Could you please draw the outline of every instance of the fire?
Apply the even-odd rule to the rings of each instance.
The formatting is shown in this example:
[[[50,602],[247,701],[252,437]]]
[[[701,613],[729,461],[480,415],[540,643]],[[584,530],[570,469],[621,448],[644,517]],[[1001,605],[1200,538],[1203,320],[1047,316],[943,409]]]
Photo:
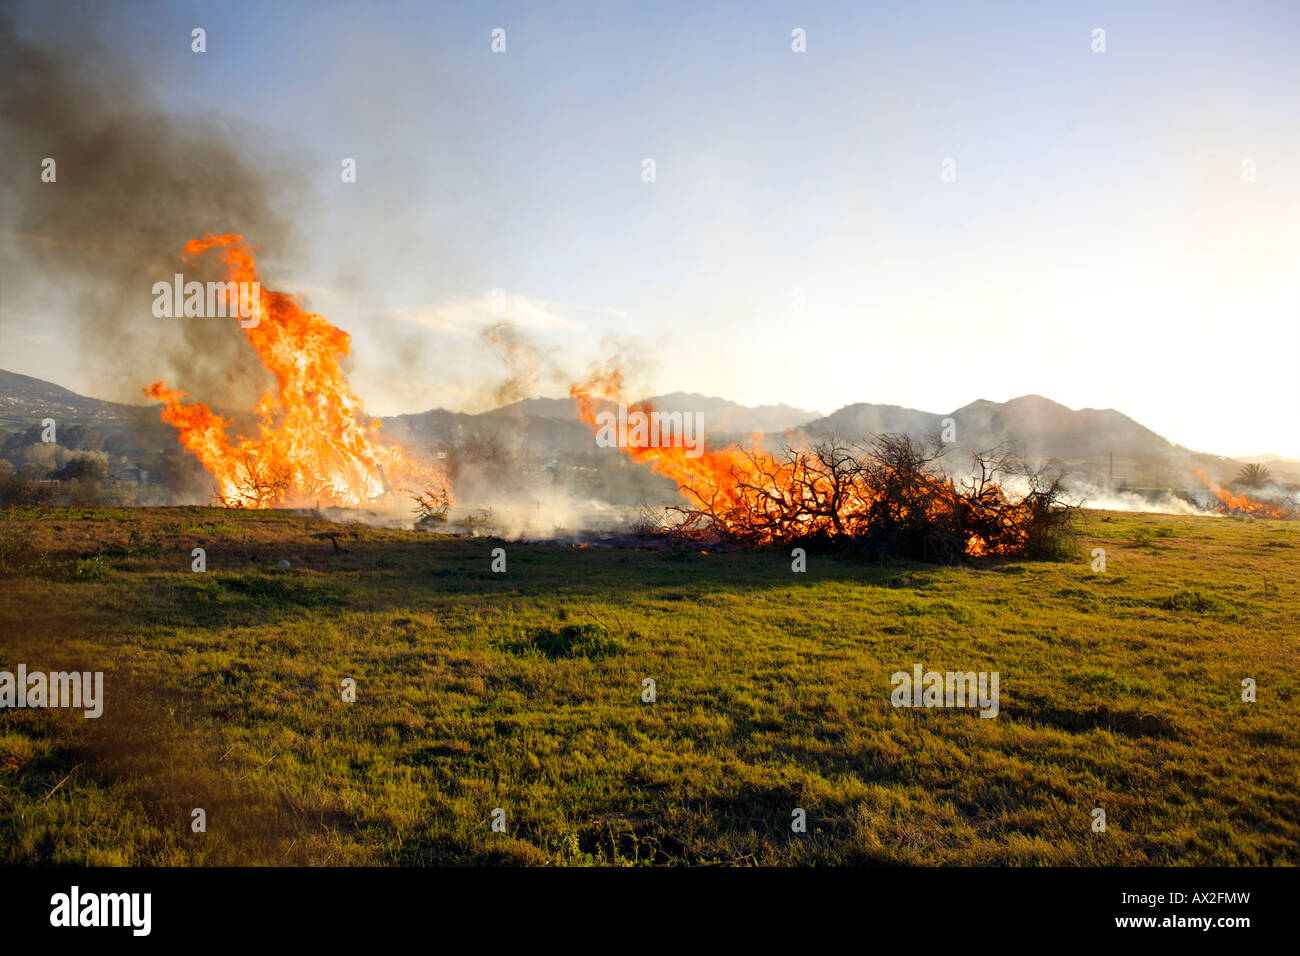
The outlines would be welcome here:
[[[265,367],[275,375],[276,388],[263,394],[257,406],[260,435],[230,441],[226,434],[231,421],[201,404],[182,404],[186,392],[170,389],[160,380],[142,391],[162,403],[161,419],[177,428],[179,441],[216,477],[219,499],[226,505],[257,508],[310,505],[353,507],[375,502],[405,487],[424,489],[445,487],[443,476],[432,466],[412,460],[398,444],[380,438],[380,421],[362,425],[363,406],[344,378],[339,360],[350,351],[350,336],[320,315],[303,310],[295,295],[261,289],[259,302],[253,303],[256,323],[242,323],[244,332]],[[189,261],[213,249],[220,251],[228,282],[259,282],[254,253],[241,234],[209,235],[186,243],[183,254]]]
[[[1215,496],[1218,502],[1218,510],[1226,514],[1241,514],[1264,518],[1287,518],[1289,512],[1256,500],[1246,495],[1230,492],[1209,478],[1205,470],[1200,468],[1191,469]]]
[[[884,475],[847,469],[836,475],[836,463],[817,456],[825,452],[798,452],[779,458],[759,447],[762,435],[755,433],[748,449],[703,450],[697,457],[690,457],[682,447],[629,443],[622,452],[674,481],[687,503],[683,513],[706,516],[714,531],[746,542],[772,544],[803,538],[851,538],[865,530],[885,525],[912,527],[930,517],[946,527],[960,527],[965,554],[972,556],[1015,553],[1028,543],[1024,520],[1030,515],[1027,503],[1011,503],[997,486],[988,482],[962,493],[944,475],[910,475],[915,494],[898,495],[887,501],[875,490],[891,478],[887,464]],[[621,369],[614,365],[598,368],[585,382],[572,384],[570,392],[582,420],[595,431],[602,404],[621,402],[624,384]],[[647,402],[628,407],[649,414],[654,408]],[[930,511],[920,515],[913,505],[922,501]]]
[[[647,445],[627,445],[622,450],[636,460],[648,465],[652,470],[673,480],[688,498],[698,495],[723,505],[734,506],[740,502],[739,489],[744,480],[757,481],[759,470],[751,459],[734,448],[718,452],[705,449],[699,457],[690,458],[681,447]],[[596,425],[596,415],[602,403],[622,401],[623,391],[622,369],[616,366],[604,366],[594,372],[587,382],[572,384],[570,392],[582,421],[594,429]],[[628,411],[653,412],[653,406],[649,403],[632,403]],[[756,451],[757,456],[771,460],[766,452]],[[753,439],[755,443],[762,437],[757,433]]]

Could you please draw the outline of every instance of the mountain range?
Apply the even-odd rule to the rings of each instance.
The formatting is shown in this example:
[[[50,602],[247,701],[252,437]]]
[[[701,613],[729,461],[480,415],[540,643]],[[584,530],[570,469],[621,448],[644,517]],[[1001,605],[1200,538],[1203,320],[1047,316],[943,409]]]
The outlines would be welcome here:
[[[649,399],[661,411],[702,412],[709,447],[746,440],[755,431],[764,433],[768,447],[812,441],[829,434],[857,442],[872,434],[905,432],[916,437],[938,435],[950,419],[957,436],[945,459],[959,464],[973,452],[1009,444],[1030,461],[1058,461],[1079,478],[1144,487],[1183,487],[1192,468],[1202,468],[1223,482],[1232,477],[1242,461],[1184,449],[1114,409],[1074,409],[1034,394],[999,403],[981,399],[944,414],[891,405],[864,403],[850,404],[828,415],[786,405],[747,406],[720,398],[676,391]],[[384,418],[384,433],[410,447],[432,446],[472,435],[489,435],[513,451],[543,459],[593,456],[596,452],[589,429],[579,419],[573,402],[566,398],[531,398],[475,415],[441,409]],[[124,430],[138,434],[130,444],[155,448],[171,434],[152,407],[120,404],[83,396],[55,384],[0,369],[0,427],[11,431],[30,426],[49,416],[62,423],[91,425],[109,434]],[[1300,481],[1300,462],[1260,455],[1279,480]],[[234,412],[234,421],[251,429],[251,414]]]

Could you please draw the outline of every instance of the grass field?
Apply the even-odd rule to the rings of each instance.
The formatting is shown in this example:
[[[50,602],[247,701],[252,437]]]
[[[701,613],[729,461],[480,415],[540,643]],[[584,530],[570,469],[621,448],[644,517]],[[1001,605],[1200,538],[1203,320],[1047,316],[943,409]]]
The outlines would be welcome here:
[[[0,517],[0,669],[105,671],[105,716],[95,721],[65,710],[0,710],[0,862],[68,864],[802,863],[989,864],[1293,864],[1300,861],[1300,523],[1088,512],[1077,559],[947,567],[810,558],[807,573],[793,574],[786,553],[696,553],[516,545],[338,525],[300,514],[171,509],[14,511]],[[1002,709],[990,720],[971,710],[893,708],[890,675],[918,663],[931,670],[999,671]],[[491,548],[506,548],[507,572],[491,571]],[[207,572],[191,572],[192,548],[206,548]],[[791,832],[793,809],[807,810],[807,833]],[[1242,678],[1257,681],[1258,701],[1242,702]],[[192,832],[192,809],[205,809],[207,832]],[[657,702],[642,702],[643,679],[657,682]],[[1093,832],[1092,810],[1106,810],[1107,831]],[[1096,547],[1106,549],[1105,573],[1090,569]],[[356,702],[341,699],[344,679],[356,680]],[[505,810],[505,832],[492,831],[493,809]]]

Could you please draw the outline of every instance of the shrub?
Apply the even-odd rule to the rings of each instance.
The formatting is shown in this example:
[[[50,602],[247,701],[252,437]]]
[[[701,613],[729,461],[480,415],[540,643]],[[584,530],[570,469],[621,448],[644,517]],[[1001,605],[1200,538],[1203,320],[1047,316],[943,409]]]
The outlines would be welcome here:
[[[37,575],[49,569],[50,561],[48,554],[35,546],[27,532],[7,531],[0,534],[0,577],[11,577],[25,574]]]
[[[1200,614],[1218,614],[1229,613],[1235,610],[1234,604],[1211,593],[1203,593],[1194,590],[1183,589],[1166,598],[1160,603],[1160,607],[1166,610],[1183,611],[1188,611]]]
[[[106,558],[100,555],[94,555],[76,561],[73,569],[75,578],[82,580],[89,580],[101,578],[109,571],[110,565]]]
[[[598,622],[566,625],[558,630],[540,630],[533,635],[532,643],[535,648],[550,658],[571,658],[584,657],[591,660],[595,660],[623,653],[625,649],[621,641],[611,635],[605,625]]]

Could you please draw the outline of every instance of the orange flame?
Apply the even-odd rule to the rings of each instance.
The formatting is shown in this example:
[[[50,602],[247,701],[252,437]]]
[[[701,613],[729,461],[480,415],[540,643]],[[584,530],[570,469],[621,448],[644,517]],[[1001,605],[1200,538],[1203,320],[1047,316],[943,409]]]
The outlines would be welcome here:
[[[1218,510],[1226,514],[1241,514],[1264,518],[1288,518],[1288,512],[1252,498],[1244,494],[1234,493],[1222,487],[1209,478],[1205,470],[1200,468],[1193,468],[1192,470],[1215,496],[1218,502]]]
[[[215,476],[223,504],[259,508],[316,504],[350,508],[378,501],[399,487],[444,488],[445,480],[436,467],[411,460],[398,444],[379,438],[380,421],[362,425],[363,405],[345,380],[339,361],[350,351],[350,336],[321,316],[301,309],[297,296],[261,289],[259,301],[253,303],[257,322],[242,329],[266,368],[276,376],[276,390],[265,392],[258,404],[260,436],[231,443],[226,434],[230,421],[201,404],[182,404],[185,392],[168,388],[162,380],[142,390],[147,396],[163,402],[161,419],[177,428],[179,441]],[[186,243],[183,254],[189,261],[214,248],[220,250],[228,282],[259,282],[253,252],[242,235],[209,235]]]
[[[690,498],[692,489],[707,500],[716,500],[725,506],[739,504],[738,484],[747,477],[752,481],[758,481],[759,471],[749,458],[734,449],[728,449],[720,452],[703,449],[698,458],[688,457],[684,448],[659,445],[629,445],[622,450],[634,459],[648,465],[654,471],[671,479]],[[594,429],[601,403],[616,403],[623,400],[623,380],[621,367],[608,364],[596,370],[585,383],[573,383],[570,392],[582,421]],[[627,410],[649,413],[654,410],[652,403],[631,403]],[[757,455],[775,465],[775,461],[763,451],[755,451]],[[761,434],[755,432],[754,443],[761,439]]]
[[[628,445],[620,450],[674,481],[690,508],[706,503],[711,514],[729,530],[744,529],[748,538],[770,543],[777,539],[761,513],[768,503],[793,499],[811,502],[823,489],[812,487],[819,479],[792,468],[758,446],[763,434],[754,432],[748,451],[735,447],[716,452],[703,447],[698,457],[688,457],[684,448],[668,445]],[[622,402],[624,385],[621,368],[613,364],[599,367],[585,382],[571,384],[570,392],[582,421],[595,431],[601,404]],[[856,494],[836,503],[833,514],[822,513],[803,517],[797,527],[783,526],[781,533],[842,535],[875,505],[862,488],[854,488]],[[982,535],[969,531],[964,551],[971,556],[1012,552],[1015,546],[1014,535],[1005,535],[1007,543],[992,548]],[[644,402],[628,405],[628,411],[653,412],[653,404]],[[991,487],[984,494],[1005,504],[1001,491]],[[965,507],[954,502],[955,495],[938,497],[957,509]],[[928,480],[950,486],[946,479],[935,476]]]

